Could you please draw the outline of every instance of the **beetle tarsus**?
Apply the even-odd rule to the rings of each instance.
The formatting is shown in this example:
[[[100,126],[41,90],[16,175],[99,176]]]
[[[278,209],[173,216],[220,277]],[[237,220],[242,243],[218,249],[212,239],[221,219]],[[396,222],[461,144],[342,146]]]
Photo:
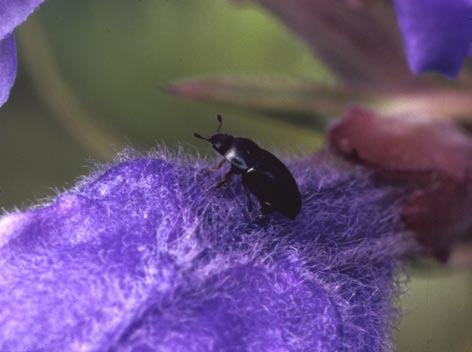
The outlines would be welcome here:
[[[260,211],[262,215],[266,215],[270,213],[274,210],[272,205],[268,203],[264,202],[260,202]]]
[[[252,214],[253,206],[252,200],[250,195],[251,193],[246,183],[244,182],[242,182],[244,191],[248,204],[248,212]]]
[[[230,181],[233,175],[234,175],[234,172],[231,168],[225,175],[222,180],[210,189],[210,190],[214,190],[222,187],[223,186],[227,185]]]
[[[224,159],[216,165],[211,167],[210,170],[212,171],[216,171],[220,169],[224,164],[226,161],[226,159]]]

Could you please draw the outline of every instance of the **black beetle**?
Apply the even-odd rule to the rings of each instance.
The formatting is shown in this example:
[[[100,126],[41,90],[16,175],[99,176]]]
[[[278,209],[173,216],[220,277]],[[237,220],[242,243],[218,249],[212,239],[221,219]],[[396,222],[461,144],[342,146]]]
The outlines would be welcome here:
[[[254,142],[247,138],[235,137],[228,134],[219,133],[222,126],[222,117],[218,113],[217,118],[219,125],[217,129],[217,133],[208,138],[203,137],[197,133],[193,133],[195,137],[210,142],[215,150],[224,157],[215,169],[219,169],[228,160],[231,164],[231,168],[224,177],[225,178],[214,187],[217,188],[229,182],[232,176],[236,174],[241,175],[244,188],[255,196],[258,200],[260,204],[261,213],[265,215],[273,211],[276,211],[292,219],[294,219],[301,209],[301,196],[296,182],[293,176],[287,167],[275,156],[269,152],[261,148]]]

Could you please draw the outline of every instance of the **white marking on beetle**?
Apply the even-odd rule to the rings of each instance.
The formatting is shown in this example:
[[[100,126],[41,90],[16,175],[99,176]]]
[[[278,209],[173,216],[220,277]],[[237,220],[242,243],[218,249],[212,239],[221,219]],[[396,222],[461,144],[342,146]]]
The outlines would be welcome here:
[[[230,148],[226,154],[225,153],[225,158],[230,162],[236,166],[242,169],[247,169],[247,166],[245,160],[238,156],[238,155],[235,149],[236,148]]]

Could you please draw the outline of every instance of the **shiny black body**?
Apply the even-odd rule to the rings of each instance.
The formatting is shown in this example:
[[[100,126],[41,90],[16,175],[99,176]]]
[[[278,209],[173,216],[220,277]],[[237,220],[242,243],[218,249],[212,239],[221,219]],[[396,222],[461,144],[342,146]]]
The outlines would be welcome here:
[[[225,158],[216,168],[219,168],[227,161],[231,163],[231,168],[220,183],[215,187],[219,187],[227,183],[233,175],[240,175],[244,188],[258,199],[261,209],[262,214],[267,214],[273,211],[276,211],[292,219],[294,219],[301,209],[301,196],[296,182],[293,176],[287,167],[275,156],[269,152],[261,148],[250,139],[240,137],[236,137],[226,134],[218,133],[221,127],[222,119],[220,115],[216,115],[220,124],[218,128],[217,133],[209,138],[202,137],[198,134],[193,134],[198,138],[203,139],[211,143],[214,149]]]

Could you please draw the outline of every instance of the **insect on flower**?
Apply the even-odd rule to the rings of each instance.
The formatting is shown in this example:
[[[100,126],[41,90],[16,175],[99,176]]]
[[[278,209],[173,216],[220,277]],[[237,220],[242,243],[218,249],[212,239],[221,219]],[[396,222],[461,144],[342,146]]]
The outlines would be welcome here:
[[[273,211],[276,211],[292,219],[294,219],[301,209],[301,198],[297,183],[288,168],[275,156],[271,153],[261,148],[254,142],[247,138],[237,137],[227,134],[220,133],[222,125],[222,117],[218,113],[217,118],[219,124],[216,133],[209,138],[205,138],[197,133],[193,133],[195,137],[210,142],[215,150],[225,158],[216,166],[215,170],[220,169],[227,160],[231,165],[230,169],[219,183],[214,188],[218,188],[228,183],[233,175],[241,175],[242,181],[244,188],[248,193],[252,193],[259,201],[261,214],[265,215]]]

